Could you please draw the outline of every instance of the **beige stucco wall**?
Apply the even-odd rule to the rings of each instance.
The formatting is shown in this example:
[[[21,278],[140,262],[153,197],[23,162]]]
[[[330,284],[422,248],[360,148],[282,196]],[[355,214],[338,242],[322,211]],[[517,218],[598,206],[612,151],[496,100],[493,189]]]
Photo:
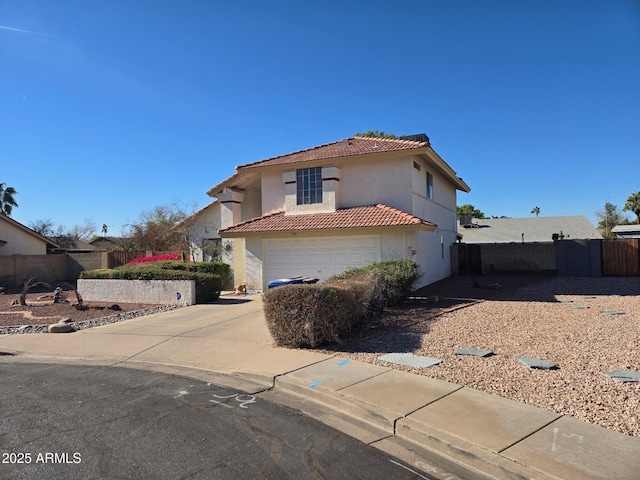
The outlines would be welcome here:
[[[203,261],[203,256],[202,243],[208,239],[215,239],[219,238],[218,231],[220,227],[220,203],[216,202],[207,207],[200,215],[196,224],[191,228],[190,233],[191,248],[194,261]]]
[[[450,247],[455,241],[455,232],[438,230],[434,232],[418,231],[412,234],[410,241],[416,253],[410,257],[421,266],[421,276],[418,282],[417,287],[433,283],[451,275]]]
[[[284,211],[285,201],[285,186],[283,180],[283,173],[284,169],[276,170],[266,171],[262,173],[261,191],[262,205],[262,214],[264,215],[280,211]]]
[[[360,159],[350,161],[341,167],[342,174],[339,184],[339,200],[341,208],[376,204],[381,203],[406,212],[411,212],[411,197],[409,193],[411,184],[411,176],[409,168],[410,156],[379,159],[374,157],[366,156]]]
[[[0,239],[7,241],[6,245],[0,247],[0,255],[42,255],[46,254],[46,243],[33,235],[5,221],[0,218]]]
[[[259,182],[254,188],[249,188],[244,191],[244,197],[242,205],[241,220],[244,221],[263,215],[262,210],[262,193]]]
[[[242,283],[246,283],[249,289],[262,289],[267,286],[263,286],[263,243],[261,239],[253,237],[255,238],[246,238],[245,243],[246,252],[245,259],[245,264],[244,279]]]
[[[336,204],[336,208],[341,208],[382,203],[409,212],[411,208],[411,198],[409,194],[411,182],[411,175],[408,167],[411,160],[411,155],[380,158],[373,156],[366,156],[356,159],[352,158],[342,163],[331,161],[307,166],[323,166],[323,176],[339,176],[340,180],[336,182],[331,182],[333,189],[326,199]],[[285,171],[292,170],[295,179],[295,169],[284,168],[269,170],[262,173],[261,195],[262,201],[262,215],[285,210],[286,187],[283,179]],[[326,211],[325,206],[316,205],[312,206],[296,207],[302,213],[311,213],[306,211]],[[294,184],[292,192],[296,193]]]

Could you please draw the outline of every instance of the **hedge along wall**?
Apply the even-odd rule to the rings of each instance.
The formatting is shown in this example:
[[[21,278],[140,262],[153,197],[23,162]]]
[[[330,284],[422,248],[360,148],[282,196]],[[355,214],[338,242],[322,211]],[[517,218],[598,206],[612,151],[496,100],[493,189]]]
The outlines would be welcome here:
[[[115,303],[144,303],[164,305],[178,305],[183,306],[196,304],[196,290],[195,281],[191,280],[124,280],[102,279],[78,279],[77,288],[84,301]]]

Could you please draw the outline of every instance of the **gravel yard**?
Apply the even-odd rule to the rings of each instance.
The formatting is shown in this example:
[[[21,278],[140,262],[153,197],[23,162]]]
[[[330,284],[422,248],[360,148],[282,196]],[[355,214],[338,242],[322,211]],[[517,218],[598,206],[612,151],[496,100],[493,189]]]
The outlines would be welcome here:
[[[577,279],[556,277],[534,277],[524,280],[520,276],[497,279],[503,287],[494,290],[486,287],[492,281],[478,276],[485,288],[471,288],[472,277],[454,277],[449,281],[434,285],[419,293],[445,295],[447,299],[432,303],[419,299],[410,300],[406,305],[391,309],[369,329],[358,332],[338,346],[325,351],[360,361],[386,366],[459,384],[563,414],[629,435],[640,436],[640,382],[622,384],[602,375],[614,370],[640,370],[640,277],[626,277]],[[405,351],[442,360],[441,364],[430,368],[418,369],[380,361],[378,355]],[[535,357],[556,364],[559,368],[552,370],[530,369],[516,360],[515,356]],[[454,355],[456,350],[464,346],[492,350],[495,355],[484,358]],[[604,311],[619,312],[612,315]]]
[[[0,294],[0,334],[46,333],[49,324],[56,323],[62,321],[68,321],[78,330],[129,319],[159,311],[166,310],[174,307],[137,303],[120,303],[116,305],[111,303],[89,302],[84,303],[85,309],[77,309],[72,305],[77,301],[73,292],[67,291],[62,292],[63,303],[53,304],[53,294],[49,292],[37,292],[26,294],[26,306],[18,305],[19,294],[15,293]]]

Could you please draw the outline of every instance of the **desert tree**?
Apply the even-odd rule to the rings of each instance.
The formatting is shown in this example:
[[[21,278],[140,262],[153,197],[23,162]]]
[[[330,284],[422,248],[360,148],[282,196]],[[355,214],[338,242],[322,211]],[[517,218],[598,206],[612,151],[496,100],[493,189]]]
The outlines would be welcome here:
[[[540,207],[536,206],[535,206],[530,213],[536,215],[536,217],[538,217],[541,211]]]
[[[388,139],[396,139],[398,138],[395,134],[387,133],[383,132],[385,131],[373,130],[369,130],[363,133],[359,132],[355,132],[354,136],[367,137],[381,138]]]
[[[623,208],[623,211],[630,211],[636,215],[636,224],[640,224],[640,191],[637,191],[629,196]]]
[[[173,228],[188,216],[185,210],[175,203],[168,205],[160,205],[155,207],[151,210],[141,213],[137,222],[127,226],[127,235],[135,249],[144,250],[151,250],[156,252],[173,250],[184,251],[188,249],[183,233]]]
[[[29,228],[39,234],[46,237],[52,237],[56,234],[55,225],[52,219],[49,218],[45,219],[39,219],[29,223]]]
[[[599,219],[598,226],[603,231],[602,236],[604,238],[616,238],[615,234],[611,233],[611,229],[617,225],[624,224],[629,220],[622,214],[617,206],[607,201],[604,206],[603,210],[596,212],[596,217]]]
[[[465,215],[469,215],[473,218],[479,219],[483,219],[487,218],[484,213],[477,209],[473,205],[469,204],[465,204],[461,206],[457,206],[457,217],[459,218]]]

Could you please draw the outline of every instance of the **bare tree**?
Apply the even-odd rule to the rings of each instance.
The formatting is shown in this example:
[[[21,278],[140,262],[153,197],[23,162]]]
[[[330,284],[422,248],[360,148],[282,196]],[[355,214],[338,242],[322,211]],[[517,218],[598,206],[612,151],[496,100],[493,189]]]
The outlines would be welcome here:
[[[39,219],[29,223],[29,227],[34,231],[39,234],[46,237],[51,237],[55,235],[55,225],[52,219]]]
[[[150,211],[143,212],[136,223],[129,225],[127,233],[136,249],[146,249],[154,251],[183,250],[187,250],[188,246],[183,234],[179,231],[172,228],[178,223],[188,217],[188,215],[183,208],[174,203],[171,205],[163,205],[157,206]]]

